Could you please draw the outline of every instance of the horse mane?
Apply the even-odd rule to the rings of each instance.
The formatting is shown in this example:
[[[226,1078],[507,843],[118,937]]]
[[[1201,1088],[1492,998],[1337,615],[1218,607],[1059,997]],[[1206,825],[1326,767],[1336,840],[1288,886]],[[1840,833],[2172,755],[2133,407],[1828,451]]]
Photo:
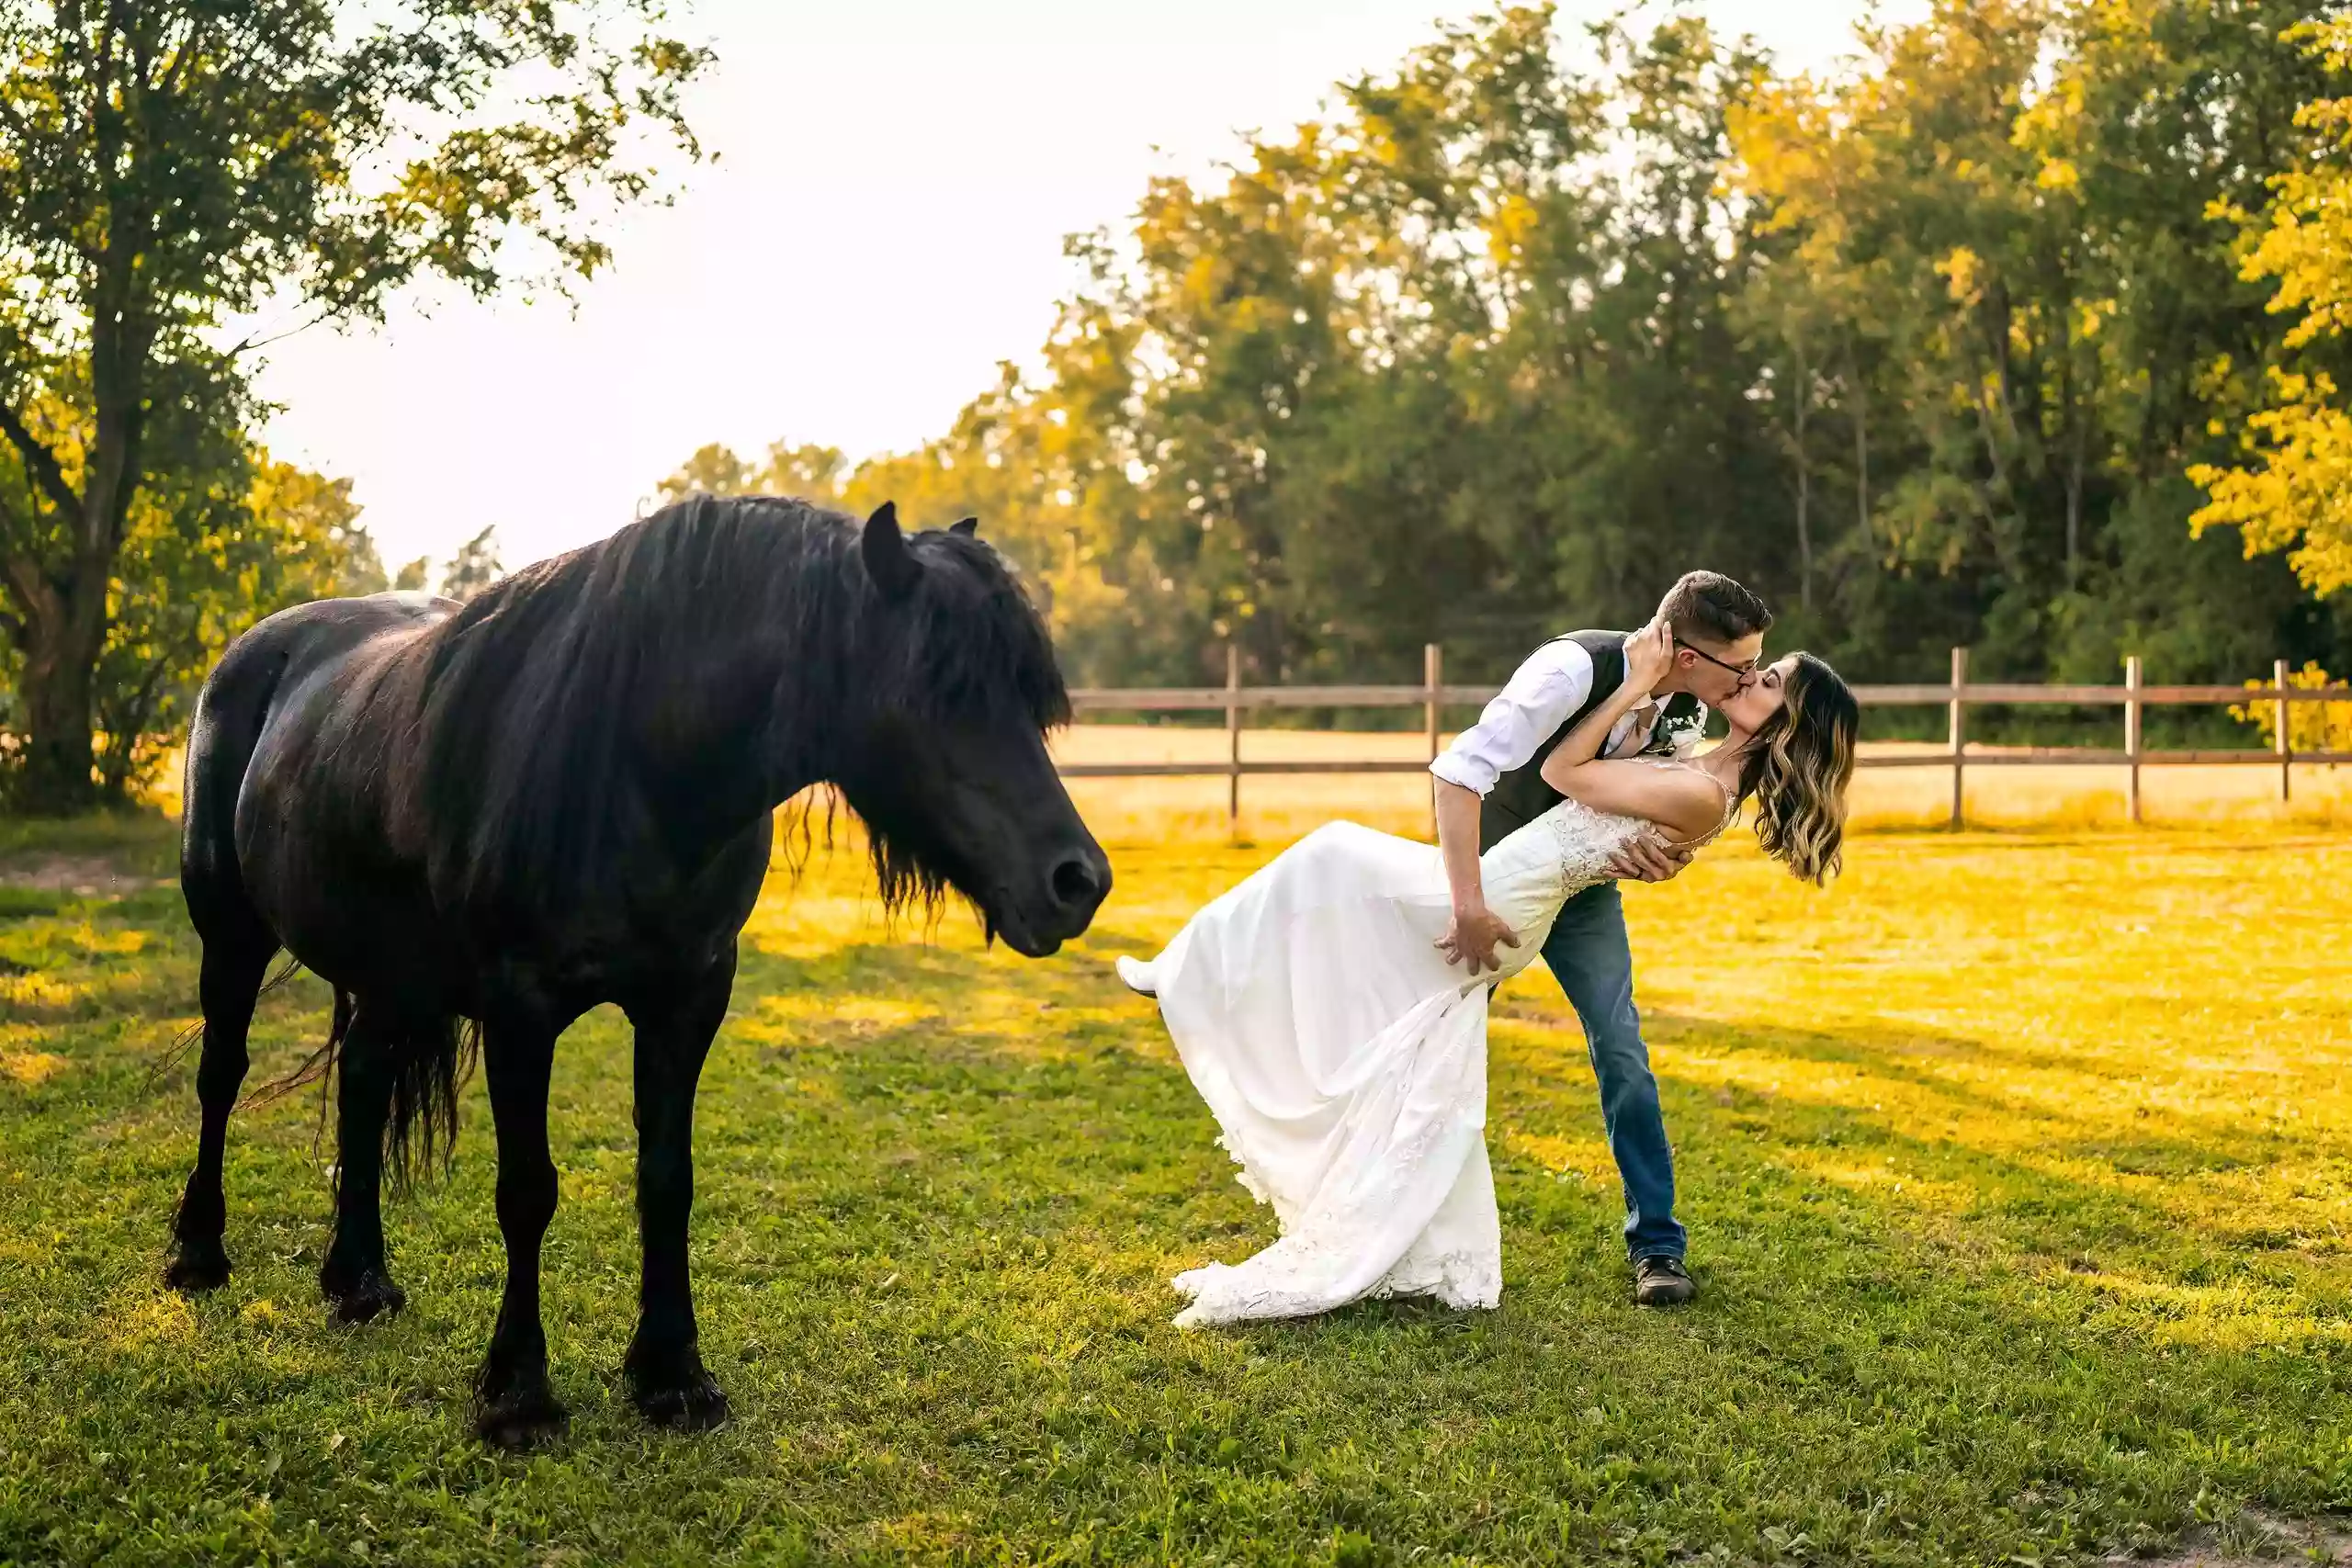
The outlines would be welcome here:
[[[948,532],[913,535],[908,544],[927,568],[910,599],[887,604],[861,562],[857,520],[796,500],[696,495],[660,510],[597,543],[533,565],[491,586],[420,639],[401,704],[419,756],[392,810],[422,850],[435,897],[474,912],[564,909],[605,886],[622,851],[650,826],[640,816],[650,788],[658,810],[724,809],[766,781],[748,774],[781,763],[821,781],[834,759],[828,750],[878,714],[1055,727],[1069,721],[1069,700],[1044,622],[1008,562],[980,540]],[[861,813],[877,880],[888,908],[941,898],[945,877],[922,854],[920,828]],[[664,747],[684,734],[722,739],[734,771],[696,778],[712,761]],[[763,797],[740,825],[779,802]]]

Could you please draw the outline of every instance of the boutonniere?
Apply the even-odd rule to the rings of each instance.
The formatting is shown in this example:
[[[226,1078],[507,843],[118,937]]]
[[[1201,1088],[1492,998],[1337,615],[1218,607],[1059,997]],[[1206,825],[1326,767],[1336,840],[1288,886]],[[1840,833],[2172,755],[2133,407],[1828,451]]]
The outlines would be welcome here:
[[[1703,709],[1687,694],[1676,694],[1666,705],[1643,751],[1668,754],[1679,751],[1701,737],[1704,725]]]

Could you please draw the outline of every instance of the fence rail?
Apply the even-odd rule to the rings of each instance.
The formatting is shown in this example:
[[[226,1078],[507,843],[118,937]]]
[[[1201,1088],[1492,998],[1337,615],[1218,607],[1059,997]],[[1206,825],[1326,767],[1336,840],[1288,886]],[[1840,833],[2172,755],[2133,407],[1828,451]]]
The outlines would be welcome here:
[[[2290,711],[2295,704],[2352,703],[2352,683],[2307,688],[2291,686],[2288,661],[2277,660],[2267,685],[2146,685],[2138,655],[2127,658],[2124,682],[2119,685],[1971,682],[1966,648],[1952,649],[1951,678],[1945,683],[1857,685],[1853,692],[1863,707],[1939,706],[1947,709],[1950,739],[1943,750],[1863,756],[1858,765],[1864,768],[1939,767],[1952,771],[1951,822],[1964,820],[1964,773],[1973,766],[2110,765],[2127,769],[2131,820],[2142,820],[2141,771],[2153,766],[2263,765],[2279,769],[2279,799],[2290,800],[2295,763],[2352,763],[2352,751],[2293,750]],[[1482,705],[1495,694],[1494,687],[1443,683],[1442,649],[1426,647],[1421,684],[1342,684],[1248,687],[1241,684],[1238,649],[1227,648],[1226,684],[1220,687],[1079,689],[1069,694],[1077,713],[1222,711],[1227,717],[1227,756],[1217,761],[1069,763],[1059,771],[1070,778],[1220,776],[1228,779],[1228,820],[1238,824],[1240,779],[1254,775],[1406,773],[1423,772],[1442,748],[1441,716],[1445,707]],[[1244,714],[1272,708],[1421,707],[1429,759],[1245,761],[1240,757]],[[1970,707],[2018,705],[2117,706],[2122,708],[2123,743],[2120,747],[1972,749],[1965,724]],[[2273,704],[2274,743],[2268,748],[2150,750],[2141,742],[2147,706]]]

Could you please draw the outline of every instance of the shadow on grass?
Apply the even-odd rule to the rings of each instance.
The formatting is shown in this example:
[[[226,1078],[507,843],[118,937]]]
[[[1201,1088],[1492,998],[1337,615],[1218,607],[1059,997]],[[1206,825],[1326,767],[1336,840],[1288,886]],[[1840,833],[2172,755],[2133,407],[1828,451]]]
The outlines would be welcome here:
[[[1710,1176],[1764,1158],[1802,1177],[1815,1194],[1875,1190],[1909,1228],[2009,1247],[2018,1266],[2036,1269],[2061,1258],[2080,1272],[2129,1264],[2177,1286],[2202,1287],[2231,1280],[2256,1280],[2304,1296],[2304,1311],[2337,1317],[2351,1286],[2324,1194],[2252,1192],[2285,1161],[2325,1161],[2344,1152],[2242,1115],[2136,1114],[2123,1093],[2076,1107],[2003,1094],[1983,1085],[2015,1068],[2079,1067],[2064,1056],[1897,1026],[1804,1031],[1656,1015],[1647,1021],[1678,1153],[1685,1207],[1707,1205]],[[1575,1023],[1529,1030],[1544,1013],[1522,1009],[1499,1030],[1490,1082],[1499,1122],[1517,1132],[1578,1147],[1586,1172],[1606,1169],[1594,1086]],[[1806,1066],[1849,1069],[1843,1076],[1806,1075]]]
[[[564,1199],[548,1250],[549,1331],[573,1437],[534,1462],[484,1456],[467,1439],[458,1406],[496,1306],[500,1268],[480,1084],[458,1175],[391,1213],[393,1260],[413,1299],[401,1318],[358,1332],[328,1329],[312,1284],[327,1210],[307,1158],[308,1106],[239,1121],[232,1139],[232,1286],[192,1306],[155,1288],[151,1260],[193,1136],[96,1138],[140,1108],[127,1074],[96,1069],[33,1113],[0,1097],[0,1190],[12,1195],[0,1258],[16,1276],[0,1359],[0,1555],[157,1562],[211,1555],[343,1558],[356,1540],[398,1562],[673,1560],[1316,1557],[1360,1537],[1368,1555],[1661,1562],[1724,1548],[1735,1560],[1982,1562],[2144,1545],[2245,1500],[2305,1513],[2347,1497],[2346,1356],[2322,1334],[2302,1357],[2241,1328],[2297,1306],[2236,1278],[2220,1222],[2040,1158],[1905,1126],[2050,1124],[2055,1145],[2096,1144],[2096,1109],[2059,1114],[1936,1075],[1920,1057],[1993,1072],[2023,1060],[2006,1047],[1905,1029],[1770,1030],[1655,1018],[1705,1297],[1679,1315],[1633,1309],[1614,1235],[1620,1213],[1575,1025],[1508,1023],[1492,1076],[1508,1293],[1492,1314],[1374,1303],[1314,1321],[1192,1335],[1170,1329],[1170,1271],[1262,1246],[1272,1226],[1241,1191],[1151,1012],[1106,973],[1111,933],[1035,965],[958,947],[871,942],[801,958],[750,945],[699,1111],[695,1263],[705,1350],[737,1402],[731,1427],[691,1441],[650,1438],[610,1381],[629,1331],[636,1262],[626,1027],[600,1010],[563,1042],[551,1117]],[[2257,1170],[2279,1150],[2245,1128],[2197,1122],[2109,1140],[2123,1158]],[[1681,1053],[1850,1067],[1862,1081],[1838,1097],[1757,1092],[1675,1068]],[[1526,1134],[1571,1145],[1580,1180],[1511,1149]],[[86,1044],[95,1069],[132,1043],[109,1036]],[[153,985],[193,978],[177,946]],[[73,960],[99,971],[140,961],[95,952]]]

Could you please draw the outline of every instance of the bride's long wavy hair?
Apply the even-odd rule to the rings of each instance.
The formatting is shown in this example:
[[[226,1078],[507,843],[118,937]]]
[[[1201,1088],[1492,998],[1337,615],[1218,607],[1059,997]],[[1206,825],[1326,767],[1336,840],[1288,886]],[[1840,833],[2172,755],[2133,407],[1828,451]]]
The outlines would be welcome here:
[[[1755,805],[1754,829],[1760,846],[1802,879],[1822,886],[1840,866],[1847,789],[1855,767],[1860,707],[1850,689],[1828,664],[1810,653],[1799,652],[1783,689],[1783,705],[1754,735],[1740,766],[1739,797]]]

